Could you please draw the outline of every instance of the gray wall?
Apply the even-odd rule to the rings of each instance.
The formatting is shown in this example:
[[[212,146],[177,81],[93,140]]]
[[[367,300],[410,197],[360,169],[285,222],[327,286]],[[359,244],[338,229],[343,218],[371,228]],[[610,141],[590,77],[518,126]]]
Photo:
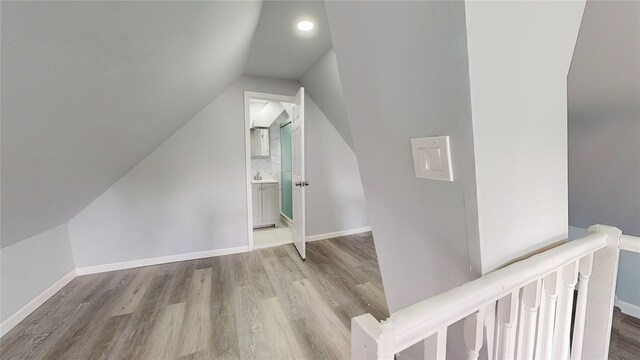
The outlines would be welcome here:
[[[312,96],[319,107],[348,145],[353,149],[353,143],[350,129],[347,117],[347,111],[336,59],[336,55],[333,49],[331,49],[323,56],[304,74],[300,80],[308,94]]]
[[[471,280],[468,242],[477,242],[474,234],[467,231],[467,225],[476,222],[474,166],[465,29],[464,2],[327,2],[326,6],[347,108],[348,118],[365,191],[367,207],[373,231],[389,308],[394,311]],[[451,135],[454,183],[415,178],[409,139],[432,135]]]
[[[248,246],[245,163],[243,90],[247,90],[289,95],[295,94],[301,84],[296,81],[243,76],[147,157],[68,223],[76,266],[85,266],[202,251]],[[307,189],[307,236],[367,226],[363,195],[354,154],[309,97],[307,97],[307,178],[311,184]]]
[[[627,234],[640,236],[640,2],[614,1],[602,2],[588,1],[568,78],[569,123],[569,221],[572,226],[584,228],[597,223],[609,224],[617,227]],[[622,251],[618,279],[617,295],[621,300],[640,306],[640,254]]]
[[[69,237],[66,225],[62,225],[43,233],[0,249],[0,317],[2,322],[73,269],[74,263],[70,246]]]

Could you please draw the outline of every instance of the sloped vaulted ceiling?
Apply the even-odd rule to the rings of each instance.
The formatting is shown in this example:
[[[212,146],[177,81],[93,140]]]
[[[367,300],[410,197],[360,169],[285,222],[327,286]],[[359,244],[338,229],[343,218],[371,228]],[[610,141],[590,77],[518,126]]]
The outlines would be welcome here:
[[[261,8],[261,2],[1,2],[1,90],[2,96],[1,121],[1,197],[2,246],[6,246],[64,223],[105,190],[220,93],[243,72]]]
[[[262,10],[245,71],[245,74],[284,79],[299,80],[308,69],[317,62],[320,57],[328,51],[331,46],[331,36],[323,1],[266,1]],[[314,27],[309,33],[302,33],[296,29],[296,23],[301,20],[309,20],[314,23]]]

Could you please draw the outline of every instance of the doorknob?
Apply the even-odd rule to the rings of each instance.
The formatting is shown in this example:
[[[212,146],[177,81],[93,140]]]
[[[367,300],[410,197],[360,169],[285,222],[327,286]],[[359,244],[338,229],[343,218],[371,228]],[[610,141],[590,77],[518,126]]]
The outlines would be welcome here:
[[[302,182],[298,181],[299,182],[295,182],[295,186],[302,186]]]
[[[309,182],[308,181],[304,181],[303,185],[305,186],[309,186]]]

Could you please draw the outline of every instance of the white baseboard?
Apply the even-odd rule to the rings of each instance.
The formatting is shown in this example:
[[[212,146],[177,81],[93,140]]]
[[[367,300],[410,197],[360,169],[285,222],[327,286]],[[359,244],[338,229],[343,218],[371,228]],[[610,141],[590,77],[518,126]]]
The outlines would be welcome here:
[[[371,231],[371,226],[366,227],[358,228],[341,231],[322,234],[306,236],[306,242],[328,239],[343,236],[355,234],[365,232]]]
[[[78,276],[98,273],[133,268],[154,265],[176,262],[203,258],[220,256],[245,252],[249,251],[248,246],[241,246],[239,247],[204,251],[157,257],[133,260],[121,262],[81,267],[76,268]]]
[[[640,306],[623,301],[619,299],[616,294],[614,305],[618,307],[619,307],[622,312],[623,313],[634,317],[640,319]]]
[[[24,319],[65,286],[76,277],[76,269],[73,269],[58,280],[48,288],[42,292],[13,314],[0,324],[0,337],[3,336]]]

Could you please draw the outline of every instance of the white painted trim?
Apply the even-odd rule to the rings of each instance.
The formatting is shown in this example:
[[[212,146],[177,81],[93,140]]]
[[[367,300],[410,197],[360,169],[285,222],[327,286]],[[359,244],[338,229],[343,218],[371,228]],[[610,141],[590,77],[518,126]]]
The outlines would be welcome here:
[[[247,201],[247,214],[248,242],[247,246],[249,251],[253,251],[253,245],[254,241],[253,236],[253,221],[252,214],[253,214],[252,201],[251,166],[250,131],[250,106],[249,102],[251,94],[245,90],[244,95],[245,130],[245,174],[247,185],[246,193]]]
[[[625,235],[623,234],[620,238],[619,248],[622,250],[633,252],[640,253],[640,237],[633,236],[629,235]]]
[[[619,299],[616,294],[614,305],[617,307],[619,307],[622,312],[623,313],[634,317],[640,319],[640,306],[633,304],[629,303]]]
[[[276,242],[259,245],[257,245],[253,248],[256,249],[262,249],[279,246],[288,244],[292,244],[294,242],[291,240],[282,240]]]
[[[247,218],[248,240],[247,251],[253,251],[254,247],[253,230],[253,221],[252,217],[253,211],[252,206],[251,161],[250,136],[250,114],[249,99],[258,99],[285,102],[292,102],[294,98],[293,96],[274,94],[250,91],[244,91],[244,104],[245,126],[245,173],[247,184]]]
[[[212,250],[157,257],[120,262],[89,266],[80,267],[76,268],[78,276],[132,268],[169,263],[196,259],[220,256],[245,252],[249,251],[249,246],[240,246],[240,247]]]
[[[343,236],[366,232],[371,231],[371,226],[366,227],[358,228],[341,231],[334,232],[322,234],[307,236],[305,238],[307,242],[328,239]]]
[[[55,294],[65,286],[77,276],[76,269],[73,269],[30,301],[25,305],[0,324],[0,338],[8,332]]]

